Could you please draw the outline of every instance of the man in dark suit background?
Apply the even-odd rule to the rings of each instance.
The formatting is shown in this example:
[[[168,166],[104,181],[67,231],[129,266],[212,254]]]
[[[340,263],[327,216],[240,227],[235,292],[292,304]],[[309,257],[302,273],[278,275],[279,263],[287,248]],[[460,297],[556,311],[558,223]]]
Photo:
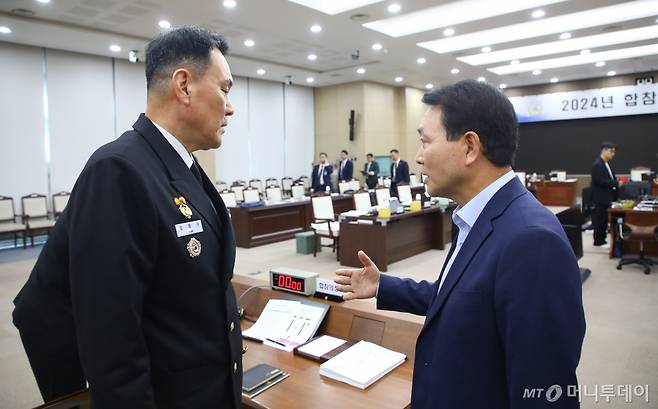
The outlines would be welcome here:
[[[392,162],[390,167],[391,181],[390,192],[391,196],[398,197],[397,186],[399,183],[410,184],[409,167],[407,162],[400,159],[400,155],[398,149],[392,149],[390,152],[390,157]]]
[[[377,297],[377,308],[413,313],[427,317],[417,340],[412,388],[411,407],[416,409],[459,408],[525,409],[530,408],[562,409],[579,407],[578,397],[566,392],[577,387],[576,372],[585,331],[579,270],[574,253],[558,220],[525,189],[512,170],[518,139],[518,126],[513,106],[499,90],[487,84],[468,80],[425,94],[422,101],[429,105],[418,129],[422,143],[415,160],[422,165],[430,195],[453,198],[459,205],[452,214],[458,230],[439,277],[434,283],[420,282],[382,274],[363,251],[358,254],[365,268],[337,270],[337,289],[346,293],[344,299]]]
[[[314,192],[325,192],[328,186],[331,191],[331,185],[330,176],[333,171],[333,166],[327,162],[327,155],[325,152],[321,152],[319,155],[320,162],[314,166],[311,176],[311,186]]]
[[[364,165],[364,169],[362,172],[366,178],[366,183],[369,189],[373,189],[377,186],[379,171],[379,167],[378,163],[374,161],[374,157],[372,153],[368,153],[366,157],[368,161]]]
[[[616,145],[610,142],[604,142],[601,144],[600,155],[593,163],[591,171],[591,179],[592,197],[594,204],[592,216],[594,246],[600,246],[607,247],[606,237],[607,235],[608,219],[607,210],[610,206],[612,201],[616,200],[618,184],[615,174],[608,163],[614,158],[616,151]]]
[[[338,181],[348,181],[352,180],[353,176],[353,165],[352,161],[348,157],[348,151],[342,150],[340,154],[341,159],[339,165]]]
[[[190,26],[164,31],[147,45],[146,54],[147,106],[130,131],[94,152],[78,178],[67,206],[43,250],[26,284],[15,299],[14,322],[19,330],[44,401],[82,389],[89,382],[92,408],[239,408],[241,403],[242,345],[235,295],[231,283],[235,257],[234,236],[226,208],[208,176],[193,158],[192,151],[219,148],[228,117],[234,113],[228,97],[233,81],[226,59],[227,44],[220,35]]]

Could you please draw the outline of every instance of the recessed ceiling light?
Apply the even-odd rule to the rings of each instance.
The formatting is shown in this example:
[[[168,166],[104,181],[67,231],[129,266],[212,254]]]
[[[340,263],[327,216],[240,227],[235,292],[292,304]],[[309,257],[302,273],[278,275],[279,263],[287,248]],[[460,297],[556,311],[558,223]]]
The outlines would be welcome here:
[[[512,65],[516,65],[520,64],[520,61],[517,59],[510,61],[511,66]]]
[[[401,6],[400,5],[396,3],[391,3],[387,8],[387,10],[391,13],[397,13],[401,10]]]
[[[252,47],[256,44],[255,43],[253,40],[249,39],[248,39],[244,41],[244,45],[247,47]]]
[[[601,26],[649,17],[654,18],[658,12],[658,2],[636,0],[599,8],[517,24],[510,25],[452,37],[417,43],[418,46],[440,53],[445,53],[510,42],[573,31],[593,27]],[[458,21],[451,21],[450,25],[458,24]],[[516,2],[500,2],[503,4]]]
[[[356,70],[357,74],[365,74],[366,71],[365,68],[361,67]]]
[[[616,74],[617,73],[613,70],[607,72],[607,76],[615,76]]]
[[[427,83],[425,86],[426,90],[427,88],[428,90],[433,88],[435,86],[431,83]]]
[[[458,24],[480,20],[555,3],[559,3],[566,0],[521,0],[496,2],[495,8],[491,6],[491,0],[471,0],[467,1],[455,1],[384,19],[366,23],[363,26],[393,37],[398,37],[442,28],[453,27]]]
[[[652,56],[658,54],[658,44],[652,44],[648,45],[592,53],[587,55],[574,55],[563,57],[534,61],[513,66],[509,65],[488,68],[488,70],[498,75],[506,75],[532,71],[536,69],[543,69],[541,70],[567,67],[594,63],[600,61],[611,61],[627,59],[639,57]]]
[[[168,29],[171,28],[171,24],[169,21],[165,20],[162,20],[158,22],[159,27],[164,29]]]
[[[562,40],[566,40],[571,38],[571,33],[567,32],[560,34],[559,38]]]
[[[309,54],[307,57],[307,59],[311,61],[315,61],[317,59],[317,55],[315,54]]]
[[[479,82],[486,82],[486,78],[481,76],[482,77],[478,77],[477,80]]]
[[[597,67],[601,67],[605,66],[606,62],[605,64],[605,61],[598,61],[600,62],[596,62],[595,65]]]
[[[488,53],[492,51],[492,48],[488,46],[484,46],[486,47],[482,47],[481,50],[482,53]]]
[[[376,43],[372,45],[372,49],[376,51],[378,51],[382,49],[382,45],[380,43]]]
[[[542,72],[543,71],[536,69],[538,70],[535,70],[531,73],[536,76],[541,74]]]
[[[223,6],[226,8],[234,8],[237,6],[237,2],[234,0],[224,0],[223,2]]]
[[[550,82],[552,83],[556,83],[560,80],[556,77],[554,77],[550,79]]]
[[[447,28],[443,31],[443,35],[446,36],[451,36],[455,34],[455,30],[452,28]]]
[[[545,43],[534,44],[530,46],[519,47],[496,51],[486,54],[476,54],[457,58],[458,60],[475,66],[492,64],[507,61],[514,59],[525,59],[553,54],[566,53],[575,51],[624,43],[658,39],[658,26],[652,25],[650,26],[582,37],[566,40],[557,40]]]
[[[8,34],[12,32],[10,28],[5,26],[0,26],[0,33],[4,34]]]
[[[307,77],[306,80],[307,83],[312,83],[316,80],[312,77]]]
[[[51,2],[51,0],[37,0],[39,3],[46,4]]]
[[[584,49],[580,51],[581,56],[582,55],[586,55],[591,53],[591,50],[588,49]]]
[[[267,72],[265,71],[267,70],[261,68],[257,69],[256,73],[259,75],[263,75]]]
[[[544,17],[545,14],[544,10],[539,9],[534,11],[533,11],[531,15],[533,19],[534,17],[535,19]]]
[[[503,89],[507,88],[507,84],[503,83],[501,83],[500,85],[499,83],[499,88],[502,89]]]
[[[461,71],[457,68],[452,68],[450,72],[452,73],[450,74],[457,74]]]
[[[403,81],[404,79],[403,77],[399,76],[394,78],[395,82],[399,83]]]
[[[422,64],[426,63],[426,59],[423,57],[421,57],[416,60],[416,61],[418,64]]]
[[[320,25],[316,24],[315,24],[310,27],[310,31],[312,31],[314,33],[318,33],[322,31],[322,27]]]
[[[121,47],[118,45],[111,45],[109,48],[110,50],[114,52],[118,52],[121,51]]]
[[[333,15],[372,4],[381,2],[384,0],[343,0],[339,1],[317,0],[289,0],[289,1],[321,12],[326,14]]]

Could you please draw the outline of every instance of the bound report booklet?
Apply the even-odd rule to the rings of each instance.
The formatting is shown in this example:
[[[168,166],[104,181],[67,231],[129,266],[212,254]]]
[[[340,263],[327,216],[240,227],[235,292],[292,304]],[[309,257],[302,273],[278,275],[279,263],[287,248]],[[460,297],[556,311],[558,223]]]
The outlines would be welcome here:
[[[260,364],[251,368],[243,373],[243,379],[242,394],[250,398],[276,384],[289,376],[289,374],[280,370],[281,369],[265,364]]]
[[[361,341],[320,365],[320,375],[328,377],[351,385],[361,389],[365,389],[398,366],[402,364],[406,359],[405,355],[366,341]]]

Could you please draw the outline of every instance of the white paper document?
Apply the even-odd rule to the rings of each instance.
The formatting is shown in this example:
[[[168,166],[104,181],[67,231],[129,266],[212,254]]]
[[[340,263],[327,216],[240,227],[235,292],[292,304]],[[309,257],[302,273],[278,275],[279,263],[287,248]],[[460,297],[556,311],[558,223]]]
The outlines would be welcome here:
[[[290,352],[297,346],[306,342],[314,335],[322,320],[326,311],[322,308],[297,301],[270,299],[256,322],[252,327],[242,332],[244,337],[260,340],[267,345]]]
[[[404,354],[384,348],[378,345],[365,341],[361,341],[320,365],[320,375],[326,376],[362,389],[366,388],[392,370],[403,363],[407,357]]]
[[[333,350],[346,343],[347,341],[329,336],[327,335],[323,335],[315,340],[299,348],[298,347],[298,351],[306,354],[314,356],[320,358],[325,354]]]

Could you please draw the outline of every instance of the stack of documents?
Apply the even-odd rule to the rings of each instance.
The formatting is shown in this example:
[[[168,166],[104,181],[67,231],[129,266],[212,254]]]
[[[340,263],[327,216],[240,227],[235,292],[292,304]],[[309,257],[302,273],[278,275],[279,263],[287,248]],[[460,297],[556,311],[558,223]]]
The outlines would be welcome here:
[[[407,358],[404,354],[390,350],[369,342],[361,341],[320,365],[320,374],[327,377],[352,385],[363,390],[392,370],[403,363]]]

